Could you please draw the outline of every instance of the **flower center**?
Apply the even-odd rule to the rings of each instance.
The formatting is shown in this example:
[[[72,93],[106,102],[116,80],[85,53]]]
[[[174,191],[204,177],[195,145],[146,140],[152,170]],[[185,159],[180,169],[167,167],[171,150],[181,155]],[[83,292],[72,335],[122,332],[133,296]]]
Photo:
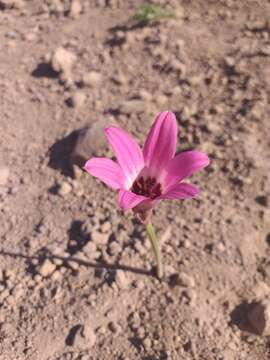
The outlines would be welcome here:
[[[157,182],[155,178],[151,177],[143,178],[145,177],[139,176],[134,182],[131,189],[132,192],[138,195],[142,195],[150,198],[153,199],[161,195],[162,193],[161,188],[161,184]]]

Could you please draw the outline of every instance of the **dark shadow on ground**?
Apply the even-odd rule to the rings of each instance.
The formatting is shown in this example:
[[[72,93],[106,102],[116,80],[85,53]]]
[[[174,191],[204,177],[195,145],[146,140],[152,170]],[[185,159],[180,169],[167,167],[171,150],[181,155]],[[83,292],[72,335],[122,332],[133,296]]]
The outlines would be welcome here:
[[[78,220],[74,220],[76,221],[73,221],[70,228],[68,232],[69,236],[69,239],[73,242],[67,246],[67,251],[72,255],[76,254],[79,251],[85,246],[88,241],[89,237],[89,235],[85,233],[82,229],[83,222]]]
[[[97,263],[86,261],[81,259],[77,257],[69,256],[71,257],[64,257],[55,255],[46,249],[42,256],[43,260],[47,259],[51,260],[58,259],[62,260],[65,264],[72,263],[72,262],[82,266],[94,268],[98,270],[103,270],[110,271],[114,272],[118,270],[122,270],[128,272],[149,276],[154,276],[154,271],[149,271],[139,268],[132,267],[127,265],[115,264],[110,264],[102,261]],[[14,258],[22,258],[30,263],[34,260],[40,260],[40,256],[30,256],[23,254],[19,253],[0,250],[0,256],[6,256]]]
[[[55,71],[53,69],[50,64],[46,63],[39,63],[36,68],[32,71],[31,75],[37,78],[49,78],[54,79],[58,77],[58,73]]]
[[[49,167],[54,168],[52,169],[60,170],[63,175],[68,176],[72,176],[73,174],[71,166],[71,160],[70,162],[72,152],[76,144],[78,136],[78,130],[75,130],[63,138],[55,142],[49,149]]]

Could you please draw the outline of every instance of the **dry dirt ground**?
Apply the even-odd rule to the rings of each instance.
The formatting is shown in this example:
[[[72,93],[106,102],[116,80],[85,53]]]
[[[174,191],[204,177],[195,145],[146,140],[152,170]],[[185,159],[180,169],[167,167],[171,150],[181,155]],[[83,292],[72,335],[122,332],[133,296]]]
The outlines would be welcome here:
[[[0,232],[0,360],[108,360],[112,359],[127,360],[195,359],[204,360],[266,360],[270,358],[269,292],[270,286],[270,163],[269,159],[270,145],[269,97],[270,93],[270,3],[266,0],[204,0],[154,1],[174,9],[176,17],[148,27],[139,27],[131,19],[142,0],[82,0],[72,4],[67,0],[0,0]],[[193,148],[207,152],[211,158],[211,165],[191,179],[201,187],[201,196],[195,200],[165,202],[156,209],[153,220],[162,246],[166,275],[163,281],[156,280],[152,272],[154,260],[144,228],[130,214],[124,215],[116,208],[115,193],[75,166],[94,153],[105,156],[113,156],[103,139],[102,126],[112,122],[127,129],[142,143],[155,114],[166,109],[176,112],[179,128],[178,151]]]

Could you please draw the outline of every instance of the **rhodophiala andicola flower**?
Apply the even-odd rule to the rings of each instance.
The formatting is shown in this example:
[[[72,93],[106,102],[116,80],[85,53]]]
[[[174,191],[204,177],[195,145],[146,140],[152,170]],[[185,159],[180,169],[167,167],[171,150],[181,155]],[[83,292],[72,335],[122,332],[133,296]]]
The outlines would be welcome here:
[[[159,114],[151,128],[144,144],[143,149],[141,149],[136,140],[123,130],[114,126],[109,127],[105,129],[106,136],[113,150],[116,157],[116,161],[106,158],[92,158],[86,162],[84,169],[92,175],[96,177],[110,187],[118,191],[118,204],[121,209],[125,211],[131,209],[140,216],[141,220],[146,223],[148,233],[151,239],[156,255],[158,250],[157,243],[153,244],[153,236],[155,237],[152,225],[149,220],[151,209],[163,200],[184,199],[193,198],[197,196],[199,191],[195,185],[187,183],[183,181],[197,171],[205,167],[209,164],[209,159],[207,155],[198,151],[185,151],[175,156],[177,140],[177,122],[174,114],[168,110]]]

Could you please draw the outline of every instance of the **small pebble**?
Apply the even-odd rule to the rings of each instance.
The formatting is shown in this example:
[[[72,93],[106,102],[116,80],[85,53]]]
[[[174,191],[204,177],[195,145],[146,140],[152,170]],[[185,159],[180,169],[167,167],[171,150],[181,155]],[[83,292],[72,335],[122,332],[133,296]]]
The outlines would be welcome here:
[[[129,288],[130,282],[126,274],[123,270],[117,270],[115,278],[116,283],[119,288],[119,289],[123,290]]]
[[[78,0],[72,0],[70,5],[69,14],[70,17],[75,19],[78,18],[82,11],[82,5],[80,1]]]
[[[51,275],[54,271],[56,269],[56,265],[53,263],[48,259],[46,259],[41,266],[39,270],[40,275],[43,277],[47,277]]]
[[[72,190],[72,186],[67,182],[61,182],[63,183],[59,184],[57,191],[59,195],[64,197],[65,196],[71,192]]]
[[[82,80],[82,82],[83,86],[87,87],[91,87],[94,88],[98,86],[101,82],[102,77],[101,73],[100,73],[96,71],[91,71],[83,75]]]
[[[86,100],[86,94],[80,91],[76,92],[68,99],[68,104],[73,107],[76,108],[82,107],[84,104]]]

